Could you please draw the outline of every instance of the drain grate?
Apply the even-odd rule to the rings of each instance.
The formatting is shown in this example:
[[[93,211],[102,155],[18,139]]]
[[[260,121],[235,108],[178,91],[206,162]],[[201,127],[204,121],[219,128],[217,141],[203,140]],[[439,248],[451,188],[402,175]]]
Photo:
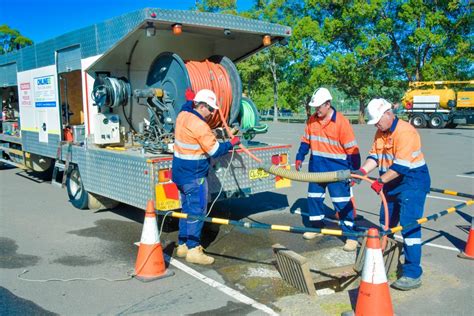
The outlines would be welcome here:
[[[294,252],[279,244],[276,244],[272,246],[275,257],[276,257],[278,269],[283,279],[290,284],[302,292],[312,296],[316,295],[315,289],[312,277],[310,272],[308,263],[306,258]]]

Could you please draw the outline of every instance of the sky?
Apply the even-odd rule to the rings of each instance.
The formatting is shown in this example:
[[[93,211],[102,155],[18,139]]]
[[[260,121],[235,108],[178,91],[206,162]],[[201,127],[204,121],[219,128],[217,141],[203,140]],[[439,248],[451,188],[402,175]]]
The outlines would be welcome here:
[[[187,10],[188,9],[194,9],[195,4],[195,0],[0,0],[0,25],[6,24],[11,28],[18,30],[22,35],[33,40],[36,44],[71,31],[90,25],[130,12],[149,7],[154,8]],[[237,0],[238,11],[244,11],[250,9],[254,1],[252,0]]]

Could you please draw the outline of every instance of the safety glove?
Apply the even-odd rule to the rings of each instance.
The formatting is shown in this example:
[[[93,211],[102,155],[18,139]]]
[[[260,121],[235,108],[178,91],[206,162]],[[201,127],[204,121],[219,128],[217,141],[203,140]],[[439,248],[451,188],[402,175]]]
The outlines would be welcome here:
[[[191,88],[187,88],[185,92],[185,95],[186,101],[193,101],[195,97],[195,93],[194,92]]]
[[[377,180],[372,183],[371,187],[378,195],[383,189],[384,184],[381,179],[381,178],[378,178]]]
[[[239,137],[238,136],[234,136],[230,141],[230,142],[233,147],[240,144],[241,142]]]
[[[361,176],[366,176],[367,174],[367,172],[362,168],[361,168],[357,170],[351,170],[351,174],[353,174]],[[351,178],[351,186],[357,185],[361,183],[361,179],[355,178]]]
[[[295,163],[295,167],[296,171],[300,171],[302,167],[302,160],[296,160]]]

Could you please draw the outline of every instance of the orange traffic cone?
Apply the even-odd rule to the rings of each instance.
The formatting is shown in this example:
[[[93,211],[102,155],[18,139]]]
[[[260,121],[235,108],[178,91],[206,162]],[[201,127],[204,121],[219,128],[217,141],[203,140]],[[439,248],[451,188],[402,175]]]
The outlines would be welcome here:
[[[471,226],[466,246],[464,252],[458,254],[458,257],[465,259],[467,259],[474,260],[474,231],[473,233],[474,217],[471,221]]]
[[[392,315],[394,314],[387,281],[378,230],[374,228],[368,230],[368,235],[361,283],[359,289],[357,302],[356,306],[355,315]]]
[[[150,200],[147,204],[143,228],[136,262],[135,269],[135,278],[141,281],[151,281],[173,275],[174,273],[171,271],[166,270],[162,247],[159,239],[159,235],[155,213],[154,202]]]

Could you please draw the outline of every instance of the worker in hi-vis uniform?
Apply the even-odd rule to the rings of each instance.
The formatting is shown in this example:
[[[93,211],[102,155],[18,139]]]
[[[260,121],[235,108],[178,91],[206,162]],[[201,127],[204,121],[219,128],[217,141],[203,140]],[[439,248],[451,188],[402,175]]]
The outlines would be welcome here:
[[[218,142],[207,122],[215,110],[219,110],[215,93],[206,89],[201,90],[195,95],[189,88],[186,92],[186,101],[177,117],[175,133],[174,155],[172,165],[172,180],[177,186],[180,193],[182,208],[182,212],[186,214],[202,216],[206,214],[208,199],[208,186],[207,177],[210,165],[210,157],[215,158],[227,154],[232,147],[240,143],[240,139],[236,136],[226,142]],[[206,265],[214,263],[214,258],[204,254],[200,241],[203,222],[190,219],[179,219],[177,257],[185,257],[187,262]]]
[[[372,99],[367,106],[368,124],[374,124],[377,128],[373,144],[367,159],[359,170],[352,172],[361,175],[366,175],[378,166],[380,176],[370,187],[379,194],[382,190],[387,198],[390,220],[389,227],[395,227],[399,221],[402,226],[414,222],[423,216],[424,206],[427,194],[430,189],[430,175],[421,150],[421,142],[419,134],[413,126],[406,122],[397,118],[391,110],[392,106],[389,102],[383,99]],[[421,286],[422,269],[420,264],[421,260],[421,226],[417,225],[416,227],[402,230],[405,261],[402,267],[402,277],[393,283],[392,287],[401,290],[410,290]],[[380,214],[380,222],[382,226],[385,224],[384,209],[381,205]],[[360,183],[360,179],[355,181]]]
[[[309,167],[309,172],[325,172],[352,169],[358,169],[360,165],[360,154],[353,130],[348,120],[331,105],[332,96],[327,88],[319,88],[313,94],[308,106],[315,108],[315,112],[308,120],[296,158],[295,166],[297,171],[301,170],[302,164],[307,153],[310,152]],[[309,224],[314,228],[324,228],[324,201],[327,187],[336,212],[338,212],[341,227],[343,232],[354,232],[354,206],[352,202],[352,190],[348,180],[331,183],[309,183],[308,192]],[[347,237],[343,250],[348,251],[356,251],[358,243],[355,236]],[[306,232],[302,237],[306,239],[313,239],[321,234]]]

